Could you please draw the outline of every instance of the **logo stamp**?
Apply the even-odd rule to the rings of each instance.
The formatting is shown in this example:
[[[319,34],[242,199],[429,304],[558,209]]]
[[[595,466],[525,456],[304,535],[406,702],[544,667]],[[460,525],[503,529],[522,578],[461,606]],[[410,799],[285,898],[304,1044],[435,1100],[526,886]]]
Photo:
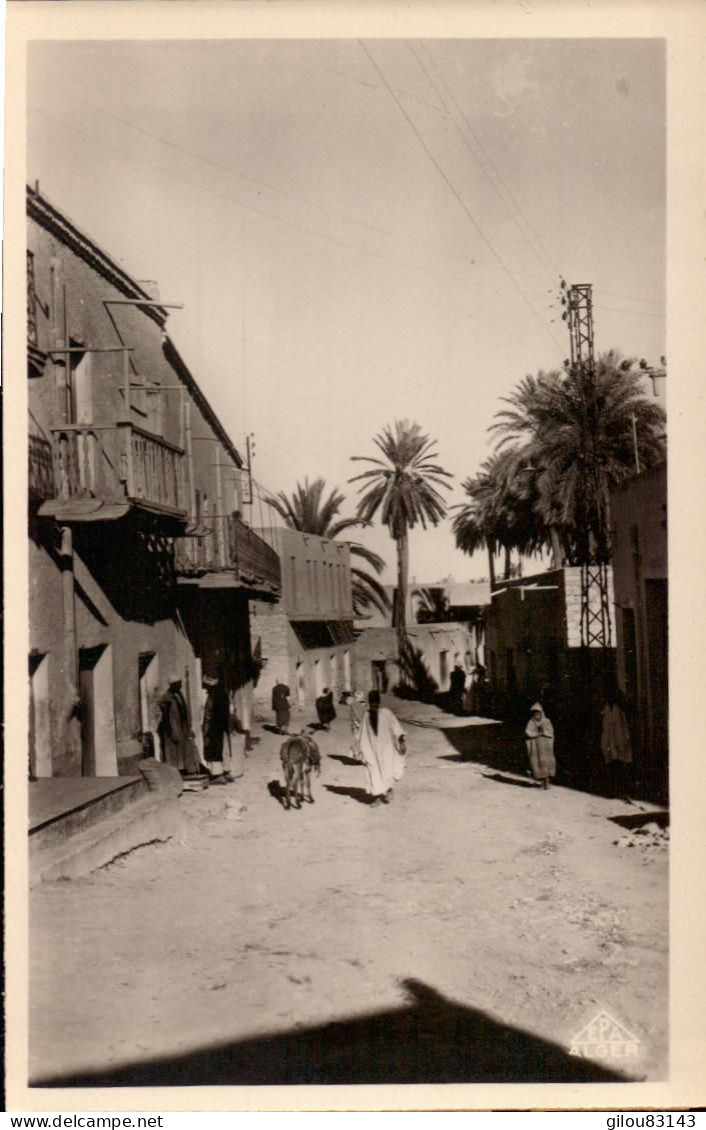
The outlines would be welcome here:
[[[606,1011],[602,1010],[571,1040],[569,1054],[576,1057],[603,1060],[634,1060],[639,1057],[640,1040],[624,1026],[610,1016]]]

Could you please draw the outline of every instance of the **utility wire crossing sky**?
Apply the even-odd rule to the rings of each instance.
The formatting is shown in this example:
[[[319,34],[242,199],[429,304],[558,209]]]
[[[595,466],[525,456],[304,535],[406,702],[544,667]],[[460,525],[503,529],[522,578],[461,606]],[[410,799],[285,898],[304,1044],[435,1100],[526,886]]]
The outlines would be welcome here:
[[[157,279],[163,299],[185,304],[170,316],[168,331],[239,447],[248,431],[257,433],[256,475],[269,491],[292,491],[299,480],[321,476],[346,494],[346,514],[355,510],[352,455],[373,454],[372,437],[396,418],[415,419],[438,443],[439,460],[455,477],[450,503],[462,501],[461,480],[476,472],[491,450],[486,431],[503,398],[525,374],[562,366],[569,340],[557,298],[559,278],[594,284],[596,346],[657,362],[664,351],[665,197],[665,48],[660,40],[555,40],[34,42],[28,52],[28,179],[138,279]],[[410,572],[420,582],[484,575],[485,561],[458,553],[446,521],[436,531],[412,534]],[[387,532],[373,527],[359,538],[387,558],[387,581],[394,579],[394,550]]]

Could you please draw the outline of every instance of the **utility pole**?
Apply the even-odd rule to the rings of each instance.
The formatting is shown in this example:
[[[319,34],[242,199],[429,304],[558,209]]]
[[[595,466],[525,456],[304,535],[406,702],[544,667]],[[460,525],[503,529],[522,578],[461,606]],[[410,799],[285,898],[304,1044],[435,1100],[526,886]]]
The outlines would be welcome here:
[[[580,495],[577,527],[579,556],[581,571],[581,646],[588,661],[590,647],[605,649],[612,647],[612,636],[608,582],[608,541],[607,516],[601,485],[596,445],[597,425],[596,376],[594,346],[592,284],[576,284],[569,287],[562,278],[561,285],[561,301],[565,309],[563,318],[568,324],[570,339],[569,371],[578,378],[581,417],[580,482]]]
[[[249,433],[246,437],[246,464],[248,480],[248,496],[247,503],[251,508],[251,518],[252,516],[252,509],[254,501],[253,494],[252,463],[255,453],[254,433]]]

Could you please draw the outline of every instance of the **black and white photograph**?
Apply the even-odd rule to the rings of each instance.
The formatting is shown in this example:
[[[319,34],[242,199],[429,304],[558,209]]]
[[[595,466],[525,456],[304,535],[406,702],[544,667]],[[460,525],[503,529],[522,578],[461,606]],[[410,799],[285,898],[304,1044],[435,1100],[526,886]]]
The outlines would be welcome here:
[[[26,295],[26,373],[6,370],[6,381],[26,384],[26,405],[14,426],[26,448],[25,541],[12,549],[13,566],[26,577],[26,649],[14,646],[27,753],[8,750],[28,798],[26,1092],[61,1110],[61,1093],[106,1089],[117,1110],[128,1087],[154,1099],[166,1088],[323,1088],[367,1085],[567,1084],[666,1084],[670,1078],[670,653],[672,342],[667,336],[668,41],[658,34],[609,35],[419,34],[397,22],[393,35],[208,35],[192,3],[193,35],[140,34],[104,34],[96,11],[92,35],[72,37],[69,4],[61,36],[36,31],[24,46],[23,264]]]

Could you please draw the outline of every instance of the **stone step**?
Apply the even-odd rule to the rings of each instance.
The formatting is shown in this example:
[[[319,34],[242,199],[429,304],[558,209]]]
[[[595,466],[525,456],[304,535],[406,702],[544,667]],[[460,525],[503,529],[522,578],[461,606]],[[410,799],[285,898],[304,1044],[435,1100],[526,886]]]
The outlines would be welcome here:
[[[34,837],[30,836],[30,886],[53,880],[79,878],[141,846],[171,838],[180,830],[181,822],[178,797],[165,790],[139,793],[133,801],[112,812],[74,832],[33,847]]]
[[[49,778],[29,783],[29,822],[30,854],[36,854],[77,834],[137,801],[147,794],[148,787],[143,775],[129,777],[91,778]]]

